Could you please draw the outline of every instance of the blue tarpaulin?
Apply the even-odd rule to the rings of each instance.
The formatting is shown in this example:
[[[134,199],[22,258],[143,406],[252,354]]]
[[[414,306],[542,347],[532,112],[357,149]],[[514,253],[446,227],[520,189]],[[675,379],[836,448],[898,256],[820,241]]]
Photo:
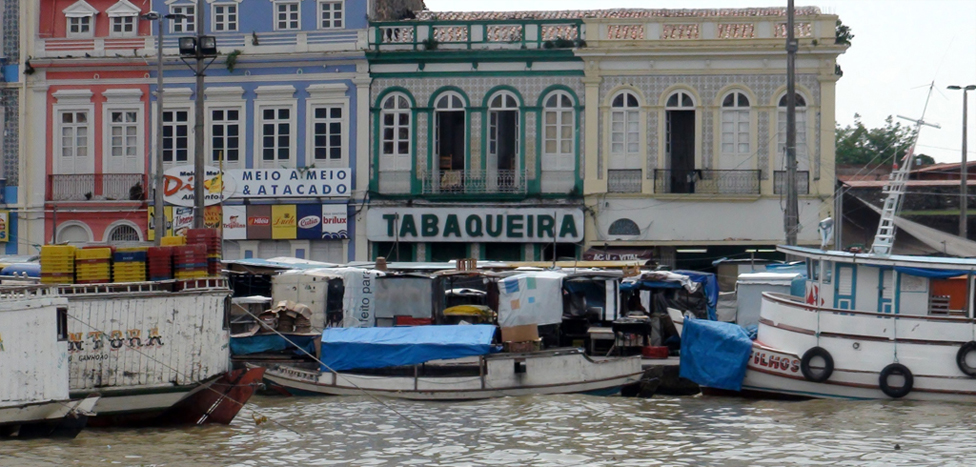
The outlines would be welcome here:
[[[413,365],[439,359],[450,359],[487,354],[499,350],[491,344],[496,328],[492,325],[435,325],[431,326],[354,328],[328,328],[323,333],[321,349],[322,371],[341,371],[345,370]]]
[[[265,334],[245,337],[232,337],[230,341],[231,355],[246,355],[272,351],[280,351],[290,349],[294,349],[296,354],[303,355],[306,354],[299,349],[303,349],[310,354],[315,355],[315,346],[314,341],[318,336],[287,335],[288,340],[276,334]]]
[[[685,319],[681,339],[680,376],[706,387],[739,391],[745,374],[752,347],[752,343],[745,329],[735,324],[697,319]]]
[[[717,320],[716,309],[718,300],[719,292],[716,276],[711,273],[707,273],[685,270],[675,270],[675,274],[681,274],[689,276],[692,281],[702,284],[707,301],[708,315],[710,320]]]
[[[961,276],[966,276],[969,271],[959,270],[947,270],[931,269],[907,267],[894,267],[894,269],[900,273],[927,278],[936,279],[944,279]]]

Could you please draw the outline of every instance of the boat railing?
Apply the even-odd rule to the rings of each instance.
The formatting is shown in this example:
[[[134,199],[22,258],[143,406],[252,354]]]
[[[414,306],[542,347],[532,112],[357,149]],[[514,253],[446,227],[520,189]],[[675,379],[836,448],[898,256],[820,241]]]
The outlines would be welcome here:
[[[897,321],[904,320],[938,321],[951,322],[976,322],[976,319],[969,318],[964,316],[940,315],[912,315],[836,308],[815,305],[806,302],[804,298],[781,293],[769,292],[763,292],[763,298],[783,305],[799,307],[811,312],[818,313],[828,313],[854,315],[872,316],[885,319],[892,319]]]
[[[61,294],[66,295],[93,295],[109,293],[118,294],[140,294],[197,291],[229,291],[228,280],[222,277],[214,277],[206,278],[182,280],[172,280],[137,282],[90,284],[65,284],[58,286]]]
[[[0,300],[17,300],[41,298],[54,298],[59,297],[59,291],[56,286],[44,285],[4,285],[0,286]]]

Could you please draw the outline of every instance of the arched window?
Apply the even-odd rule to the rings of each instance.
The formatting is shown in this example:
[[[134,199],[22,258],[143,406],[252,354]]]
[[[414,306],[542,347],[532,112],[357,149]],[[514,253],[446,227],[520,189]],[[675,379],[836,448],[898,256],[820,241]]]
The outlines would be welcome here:
[[[519,140],[519,110],[518,101],[512,93],[507,91],[503,91],[496,94],[489,100],[488,166],[499,171],[513,171],[517,168]]]
[[[121,224],[114,227],[111,231],[108,237],[108,242],[123,242],[140,241],[141,239],[138,231],[130,225],[125,224]]]
[[[611,155],[619,155],[624,156],[639,153],[640,134],[639,101],[636,95],[629,91],[622,91],[615,96],[611,103]]]
[[[658,180],[657,183],[665,183],[664,193],[694,193],[699,173],[696,169],[696,121],[695,98],[688,92],[681,89],[670,94],[665,104],[666,118],[665,152],[669,169],[666,180]]]
[[[398,93],[389,94],[382,102],[381,109],[381,143],[380,170],[410,170],[411,124],[411,111],[409,101],[405,95]]]
[[[464,104],[464,100],[458,92],[448,91],[439,96],[434,105],[435,115],[435,150],[438,157],[439,167],[441,171],[461,171],[465,170],[466,138],[466,114]]]
[[[616,235],[635,236],[640,235],[640,229],[636,223],[630,219],[626,218],[622,218],[615,221],[611,224],[608,230],[608,235]]]
[[[751,147],[751,132],[750,125],[751,119],[750,102],[747,96],[742,92],[734,91],[723,97],[721,111],[721,131],[719,168],[726,170],[743,170],[753,168],[750,159],[752,154]]]
[[[797,163],[797,170],[804,171],[809,171],[809,157],[807,143],[807,114],[806,110],[807,106],[806,99],[799,93],[795,93],[796,155]],[[786,170],[786,118],[787,96],[784,94],[780,99],[778,103],[778,128],[777,151],[780,162],[777,167],[782,170]]]
[[[543,171],[573,171],[575,164],[575,143],[576,121],[573,100],[566,91],[556,91],[548,95],[543,102],[543,152],[542,165]]]
[[[60,243],[81,244],[91,242],[92,238],[88,230],[81,225],[75,224],[71,225],[65,225],[58,230],[56,242]]]

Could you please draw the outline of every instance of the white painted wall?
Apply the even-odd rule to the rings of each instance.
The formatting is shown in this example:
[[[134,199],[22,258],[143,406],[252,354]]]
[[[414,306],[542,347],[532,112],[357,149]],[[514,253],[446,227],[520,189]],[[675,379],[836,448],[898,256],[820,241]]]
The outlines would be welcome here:
[[[67,307],[67,299],[47,297],[24,300],[12,300],[5,297],[0,308],[0,380],[0,407],[49,400],[65,400],[69,398],[68,381],[67,342],[57,340],[57,306]]]
[[[774,198],[740,201],[719,201],[689,197],[689,200],[641,198],[600,200],[595,207],[597,223],[597,238],[587,240],[600,242],[622,240],[626,241],[683,242],[720,242],[741,243],[745,241],[775,244],[784,242],[785,236],[783,222],[784,216],[779,199]],[[817,229],[823,207],[830,208],[817,199],[801,199],[799,205],[801,230],[798,235],[799,242],[819,244]],[[622,218],[628,218],[634,221],[642,231],[639,237],[628,236],[624,237],[608,236],[608,229],[613,222]]]

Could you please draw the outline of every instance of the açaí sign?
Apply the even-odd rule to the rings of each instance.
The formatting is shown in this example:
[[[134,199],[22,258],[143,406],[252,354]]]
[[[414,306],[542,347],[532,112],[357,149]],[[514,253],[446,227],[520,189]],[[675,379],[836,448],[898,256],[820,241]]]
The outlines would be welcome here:
[[[540,243],[552,242],[554,238],[558,242],[580,242],[583,237],[583,212],[581,208],[556,207],[552,208],[470,208],[459,207],[455,208],[370,208],[367,217],[367,237],[369,241],[438,242],[480,242],[484,243],[501,242]]]
[[[230,198],[256,198],[347,197],[351,194],[350,183],[351,175],[349,169],[227,169],[221,174],[218,168],[205,166],[206,178],[204,182],[205,205],[213,205]],[[164,187],[165,201],[170,204],[189,207],[194,205],[194,167],[189,164],[170,168],[164,172],[165,183]]]

